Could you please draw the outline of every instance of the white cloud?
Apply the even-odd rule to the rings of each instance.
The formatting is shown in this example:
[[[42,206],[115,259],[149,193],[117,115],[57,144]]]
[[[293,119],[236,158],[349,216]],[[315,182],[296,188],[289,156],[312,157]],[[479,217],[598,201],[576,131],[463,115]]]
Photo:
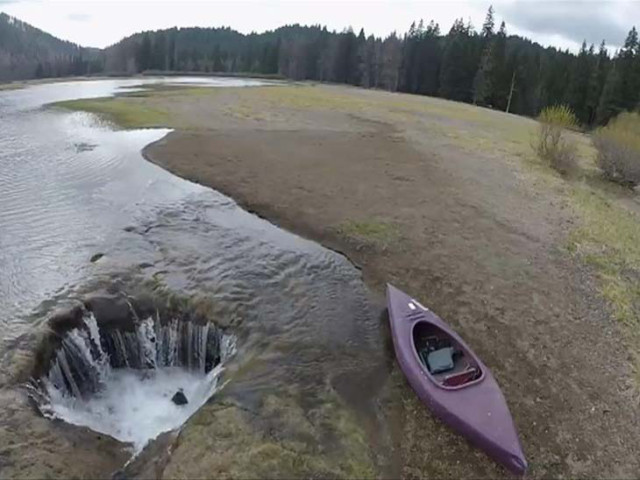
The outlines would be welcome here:
[[[200,0],[110,0],[21,0],[10,3],[0,0],[0,9],[59,37],[87,46],[103,47],[116,42],[123,37],[139,31],[163,28],[197,26],[206,27],[229,26],[244,33],[273,29],[289,23],[320,24],[339,30],[351,25],[356,31],[363,27],[367,33],[383,36],[393,31],[405,33],[412,21],[433,19],[440,23],[442,32],[447,32],[456,17],[462,17],[480,28],[490,3],[494,3],[497,23],[505,19],[509,33],[523,34],[545,45],[553,44],[565,48],[576,49],[581,41],[580,36],[587,33],[597,39],[617,31],[610,28],[614,21],[628,31],[631,25],[623,26],[634,17],[623,11],[635,2],[628,1],[610,2],[589,2],[575,5],[576,1],[564,2],[529,2],[521,0],[410,1],[378,0],[270,0]],[[588,16],[583,13],[592,7],[596,13]],[[610,44],[618,43],[620,39],[608,39]],[[559,11],[565,21],[557,21]]]
[[[92,17],[90,14],[84,13],[71,13],[67,15],[67,18],[72,21],[81,22],[89,21]]]
[[[584,41],[598,45],[604,38],[610,46],[618,47],[622,45],[627,34],[632,26],[631,22],[640,20],[640,2],[627,0],[611,1],[581,0],[566,0],[564,1],[522,1],[507,3],[500,5],[500,9],[508,23],[533,35],[555,39],[555,42],[568,42],[578,46]]]
[[[447,31],[457,16],[470,17],[474,24],[480,25],[490,1],[476,2],[470,1],[462,2],[440,1],[433,2],[380,0],[376,1],[350,0],[336,1],[300,0],[296,1],[278,0],[267,1],[253,0],[220,1],[176,0],[136,0],[126,1],[88,0],[84,1],[46,0],[23,0],[0,8],[8,13],[55,35],[85,45],[102,47],[116,42],[123,37],[139,31],[162,28],[196,26],[208,27],[229,26],[244,33],[273,29],[283,25],[293,23],[326,25],[331,29],[340,30],[348,26],[378,35],[386,35],[394,31],[405,33],[413,20],[433,18],[441,23],[443,31]],[[91,21],[81,23],[69,16],[91,14]]]

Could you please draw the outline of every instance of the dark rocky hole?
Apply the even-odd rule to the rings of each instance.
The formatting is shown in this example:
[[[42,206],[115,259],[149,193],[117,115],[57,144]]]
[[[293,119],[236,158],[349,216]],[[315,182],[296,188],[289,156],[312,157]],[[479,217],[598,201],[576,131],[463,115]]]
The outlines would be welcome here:
[[[81,303],[53,315],[48,322],[48,331],[38,351],[33,376],[33,394],[42,413],[47,416],[61,418],[71,423],[84,425],[140,447],[163,431],[177,427],[202,405],[215,391],[222,361],[233,351],[233,337],[225,334],[205,314],[199,313],[185,301],[175,301],[166,297],[141,296],[136,298],[102,292],[88,297]]]

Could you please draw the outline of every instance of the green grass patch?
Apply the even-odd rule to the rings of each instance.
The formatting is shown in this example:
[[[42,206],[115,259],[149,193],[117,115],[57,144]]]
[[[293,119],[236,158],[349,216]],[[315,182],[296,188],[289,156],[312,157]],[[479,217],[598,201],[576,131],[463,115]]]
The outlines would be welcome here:
[[[628,210],[603,194],[583,184],[574,187],[571,192],[572,203],[582,221],[580,227],[573,232],[570,238],[570,250],[581,256],[585,261],[596,269],[601,283],[601,293],[611,306],[615,317],[620,321],[629,325],[640,326],[640,314],[638,310],[640,299],[640,220],[634,212]]]
[[[119,93],[116,98],[136,98],[167,97],[176,95],[180,97],[199,96],[207,96],[216,94],[220,89],[213,87],[177,85],[165,84],[141,84],[132,86],[130,89],[125,89],[123,93]]]
[[[320,88],[306,85],[302,86],[296,85],[273,87],[269,86],[252,88],[243,92],[243,96],[249,98],[254,95],[258,96],[262,99],[271,103],[276,107],[285,107],[302,110],[320,110],[341,111],[349,113],[355,113],[362,110],[371,104],[351,94],[333,90],[328,88]]]
[[[247,414],[233,402],[208,404],[196,413],[182,430],[180,436],[180,444],[174,451],[164,476],[170,478],[298,478],[376,478],[376,470],[369,441],[352,413],[333,395],[327,394],[316,407],[303,410],[299,395],[282,393],[267,395],[252,414]]]
[[[640,220],[636,214],[620,205],[606,190],[595,190],[584,185],[573,188],[571,200],[582,221],[582,225],[571,234],[570,241],[570,250],[596,271],[601,295],[610,307],[614,316],[624,327],[623,331],[629,348],[633,394],[634,400],[640,402]]]
[[[349,220],[340,224],[336,230],[338,234],[350,240],[363,245],[373,246],[385,249],[389,247],[392,243],[398,240],[400,235],[398,229],[395,225],[385,222],[374,220],[365,220],[361,221]]]
[[[16,90],[21,89],[25,87],[25,83],[2,83],[4,84],[0,84],[0,91],[12,90]]]
[[[621,333],[629,351],[632,382],[635,396],[640,400],[640,209],[635,209],[629,190],[605,180],[596,164],[596,154],[590,135],[570,131],[577,146],[577,171],[573,178],[567,179],[554,174],[550,167],[531,154],[522,156],[529,172],[535,176],[537,184],[543,189],[553,189],[561,193],[577,216],[578,224],[569,234],[567,248],[569,253],[593,269],[596,276],[598,293],[609,306],[612,316],[622,325]]]
[[[82,111],[97,114],[117,126],[126,129],[139,128],[163,127],[168,126],[169,121],[169,117],[166,111],[148,106],[131,98],[122,97],[72,100],[53,103],[51,106],[62,108],[75,111]]]

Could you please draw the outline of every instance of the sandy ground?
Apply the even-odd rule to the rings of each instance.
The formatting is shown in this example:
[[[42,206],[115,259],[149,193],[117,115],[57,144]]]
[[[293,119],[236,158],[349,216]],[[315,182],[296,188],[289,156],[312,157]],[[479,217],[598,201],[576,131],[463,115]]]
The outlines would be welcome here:
[[[168,113],[174,133],[144,150],[148,159],[187,179],[210,186],[236,199],[241,205],[283,227],[342,252],[362,268],[364,279],[382,302],[386,281],[417,297],[457,329],[493,371],[507,399],[529,461],[531,478],[568,477],[633,478],[640,472],[640,421],[629,395],[630,363],[621,331],[597,293],[593,273],[568,252],[567,241],[576,221],[560,178],[538,167],[530,157],[529,137],[536,124],[531,120],[441,100],[331,86],[286,86],[182,94],[161,94],[129,99]],[[393,435],[392,469],[382,474],[407,478],[430,477],[473,478],[509,475],[432,417],[412,393],[390,352],[385,386],[377,399]],[[380,336],[381,348],[389,343],[388,334]],[[176,446],[176,459],[187,445]]]

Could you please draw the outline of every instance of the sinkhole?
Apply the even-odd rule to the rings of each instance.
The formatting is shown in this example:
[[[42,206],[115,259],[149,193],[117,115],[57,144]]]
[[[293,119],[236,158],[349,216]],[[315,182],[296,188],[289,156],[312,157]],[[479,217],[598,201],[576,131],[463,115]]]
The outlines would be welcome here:
[[[206,317],[187,308],[177,308],[153,299],[134,300],[122,295],[96,295],[70,309],[58,313],[49,319],[47,333],[38,352],[30,390],[42,414],[47,417],[86,427],[132,445],[136,453],[161,433],[178,428],[216,392],[224,363],[235,351],[234,336],[225,333]]]

